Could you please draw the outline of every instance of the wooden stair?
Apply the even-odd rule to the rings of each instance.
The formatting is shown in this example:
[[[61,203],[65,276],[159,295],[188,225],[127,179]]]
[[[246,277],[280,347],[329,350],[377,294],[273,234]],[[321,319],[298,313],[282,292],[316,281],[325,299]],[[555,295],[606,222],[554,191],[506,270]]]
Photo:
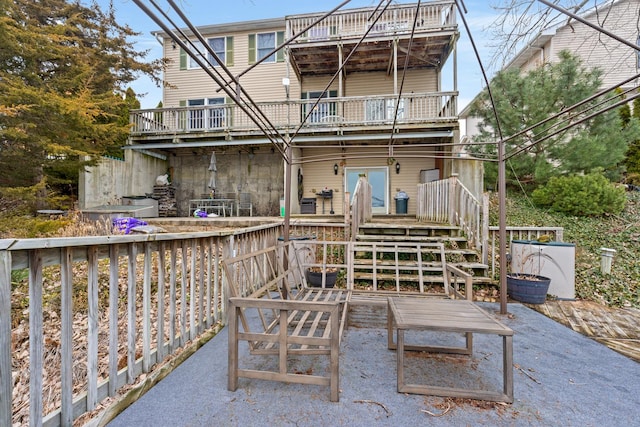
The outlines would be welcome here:
[[[489,266],[481,262],[481,256],[479,252],[469,247],[467,239],[463,236],[460,227],[443,224],[420,223],[414,218],[401,217],[397,218],[387,217],[374,217],[372,221],[361,225],[355,240],[364,242],[415,243],[429,243],[440,242],[444,244],[445,250],[445,257],[448,264],[452,264],[473,275],[473,284],[488,284],[492,282],[488,274]],[[421,267],[424,275],[431,278],[431,284],[438,285],[442,283],[442,273],[437,259],[432,262],[422,262]],[[417,280],[412,272],[417,267],[416,260],[410,259],[398,261],[401,266],[406,264],[407,270],[401,277],[402,281],[409,282]],[[388,275],[377,273],[378,280],[383,279],[393,280],[397,278],[395,272],[389,272]],[[356,275],[355,279],[365,281],[371,279],[371,274],[363,273]],[[355,259],[355,263],[367,261]]]

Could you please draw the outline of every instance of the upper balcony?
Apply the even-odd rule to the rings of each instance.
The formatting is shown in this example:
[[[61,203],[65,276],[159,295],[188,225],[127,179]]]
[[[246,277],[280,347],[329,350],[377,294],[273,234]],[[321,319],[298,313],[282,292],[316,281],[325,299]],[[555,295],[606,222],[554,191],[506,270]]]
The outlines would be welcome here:
[[[436,128],[451,128],[457,126],[457,92],[437,92],[433,93],[403,95],[399,101],[397,95],[325,98],[316,104],[316,100],[293,100],[258,104],[272,125],[280,131],[300,129],[300,134],[344,134],[350,132],[370,133],[375,132],[387,133],[395,126],[396,131],[411,130],[426,130]],[[259,128],[237,104],[217,104],[215,105],[136,110],[131,112],[131,137],[138,142],[152,142],[170,139],[193,140],[200,138],[218,138],[223,139],[262,136]],[[394,125],[394,112],[397,116]]]
[[[322,13],[288,16],[286,20],[287,30],[287,39],[299,34],[298,38],[289,45],[291,62],[298,75],[311,75],[334,74],[340,65],[340,58],[349,58],[344,73],[368,71],[385,71],[390,69],[396,47],[397,63],[405,64],[405,56],[409,53],[408,68],[440,68],[452,50],[458,36],[455,1],[441,1],[424,3],[417,9],[417,4],[406,4],[388,7],[376,21],[376,17],[381,13],[374,8],[356,9],[335,12],[307,31],[303,30],[324,15]],[[418,14],[412,41],[410,42],[414,19]],[[355,45],[364,37],[363,41],[356,50]]]

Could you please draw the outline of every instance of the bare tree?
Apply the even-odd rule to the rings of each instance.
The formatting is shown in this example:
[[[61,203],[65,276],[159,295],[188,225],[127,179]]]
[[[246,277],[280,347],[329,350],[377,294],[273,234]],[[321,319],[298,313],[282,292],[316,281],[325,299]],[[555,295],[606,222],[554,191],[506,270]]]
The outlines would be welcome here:
[[[490,6],[500,13],[490,27],[493,40],[491,46],[494,53],[490,62],[491,67],[502,68],[521,49],[543,31],[556,25],[571,24],[571,18],[559,11],[553,9],[536,0],[504,0]],[[592,8],[598,11],[613,2],[609,0],[555,0],[553,3],[573,13],[580,13]],[[605,18],[599,17],[598,21],[601,25],[605,25]]]

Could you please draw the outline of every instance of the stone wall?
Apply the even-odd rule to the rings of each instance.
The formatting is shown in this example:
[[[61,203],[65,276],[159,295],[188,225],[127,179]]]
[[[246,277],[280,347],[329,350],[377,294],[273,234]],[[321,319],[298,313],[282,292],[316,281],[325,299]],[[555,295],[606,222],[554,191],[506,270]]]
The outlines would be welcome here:
[[[279,216],[279,200],[284,194],[284,173],[283,160],[277,151],[272,152],[271,147],[264,147],[250,151],[242,147],[235,146],[224,149],[216,146],[216,193],[222,196],[232,192],[236,198],[239,193],[247,193],[251,194],[254,216]],[[176,198],[178,206],[178,216],[188,216],[189,200],[201,198],[210,193],[209,183],[212,175],[209,169],[213,148],[199,148],[194,150],[189,154],[182,153],[178,155],[169,157],[172,184],[176,189]]]

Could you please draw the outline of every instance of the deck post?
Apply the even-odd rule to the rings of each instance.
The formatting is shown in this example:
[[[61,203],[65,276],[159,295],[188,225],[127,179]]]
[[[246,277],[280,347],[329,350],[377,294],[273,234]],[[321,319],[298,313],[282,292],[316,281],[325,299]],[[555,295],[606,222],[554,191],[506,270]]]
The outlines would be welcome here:
[[[12,258],[10,252],[3,250],[0,253],[0,425],[4,425],[8,426],[12,424],[12,385],[11,362],[11,272]]]

